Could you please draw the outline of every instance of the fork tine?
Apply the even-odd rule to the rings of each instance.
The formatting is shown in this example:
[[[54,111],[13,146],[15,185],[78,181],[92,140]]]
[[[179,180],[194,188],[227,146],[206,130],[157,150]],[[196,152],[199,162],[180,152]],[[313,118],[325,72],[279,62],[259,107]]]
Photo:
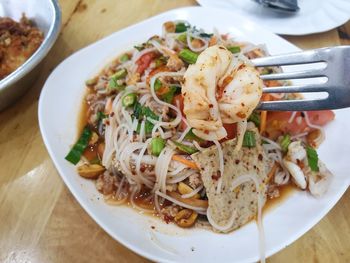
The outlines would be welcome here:
[[[317,99],[311,100],[313,99],[293,100],[278,101],[268,102],[262,102],[258,105],[257,109],[259,110],[276,111],[294,111],[307,110],[305,111],[312,110],[321,110],[332,109],[329,104],[328,98],[324,99]]]
[[[281,55],[258,58],[251,60],[253,64],[257,67],[276,66],[303,64],[321,62],[325,62],[323,55],[326,50],[327,49],[319,49],[315,50],[312,50]]]
[[[295,79],[311,78],[320,77],[325,77],[325,70],[323,69],[316,69],[312,70],[299,71],[291,72],[286,72],[282,73],[270,74],[262,75],[260,76],[262,80],[276,80]]]
[[[298,85],[289,86],[271,87],[267,87],[263,88],[263,93],[290,93],[309,92],[325,92],[327,91],[327,87],[323,84],[308,84],[306,85],[302,85],[298,86]]]

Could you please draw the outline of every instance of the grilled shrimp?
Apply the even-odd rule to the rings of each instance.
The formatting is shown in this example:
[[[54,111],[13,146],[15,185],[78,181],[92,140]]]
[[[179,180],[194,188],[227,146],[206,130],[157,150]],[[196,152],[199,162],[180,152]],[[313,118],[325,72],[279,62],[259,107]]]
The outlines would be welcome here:
[[[223,123],[234,123],[246,120],[258,104],[262,93],[263,82],[259,77],[259,73],[249,62],[243,55],[234,55],[223,46],[216,45],[208,48],[200,54],[195,64],[189,66],[184,77],[184,83],[182,89],[182,94],[184,98],[184,112],[191,127],[195,128],[194,133],[200,137],[211,140],[219,140],[223,138],[227,135],[226,131],[223,126]]]

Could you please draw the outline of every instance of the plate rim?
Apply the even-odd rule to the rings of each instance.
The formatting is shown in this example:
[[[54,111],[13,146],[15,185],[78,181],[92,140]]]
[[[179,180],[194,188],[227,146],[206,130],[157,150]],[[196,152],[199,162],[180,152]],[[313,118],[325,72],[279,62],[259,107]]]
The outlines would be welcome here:
[[[303,36],[315,34],[322,33],[335,29],[347,23],[350,19],[350,12],[346,20],[341,20],[341,22],[333,23],[332,23],[327,26],[314,30],[310,29],[297,32],[274,29],[267,26],[266,25],[266,29],[274,33],[279,35],[294,36]],[[203,7],[207,8],[224,9],[210,4],[209,5],[203,4],[205,5],[202,4],[203,0],[196,0],[197,4],[198,4]],[[245,14],[249,14],[243,10],[238,11],[238,12],[234,10],[230,10],[228,11],[236,14],[239,13],[239,15],[243,16]],[[256,21],[253,21],[254,24],[257,24]],[[208,0],[204,0],[205,3]],[[265,26],[260,26],[265,28]],[[255,17],[253,16],[248,16],[251,17]]]

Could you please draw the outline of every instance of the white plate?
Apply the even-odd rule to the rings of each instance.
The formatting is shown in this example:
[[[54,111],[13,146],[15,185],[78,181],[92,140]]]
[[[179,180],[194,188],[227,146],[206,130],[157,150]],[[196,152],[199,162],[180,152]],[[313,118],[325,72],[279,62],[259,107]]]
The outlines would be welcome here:
[[[167,12],[115,33],[77,52],[68,58],[55,69],[47,80],[41,94],[39,104],[39,122],[42,135],[48,151],[65,183],[81,205],[96,222],[115,239],[137,253],[158,262],[242,262],[250,262],[259,260],[257,224],[251,223],[230,234],[224,235],[201,229],[181,229],[172,224],[168,225],[155,218],[143,215],[130,208],[106,205],[97,191],[92,181],[83,179],[77,174],[74,166],[67,162],[64,158],[77,138],[77,122],[84,89],[84,81],[98,72],[105,63],[136,44],[144,41],[154,34],[160,34],[162,22],[179,19],[187,20],[192,24],[210,31],[215,26],[222,32],[228,32],[237,37],[256,43],[266,43],[273,54],[299,50],[298,48],[272,33],[238,16],[232,24],[232,14],[223,10],[218,10],[214,13],[209,9],[197,7],[179,9]],[[341,141],[341,138],[347,138],[350,133],[350,127],[346,114],[350,114],[349,110],[337,111],[337,119],[326,128],[327,139],[320,149],[319,154],[336,176],[327,194],[322,198],[316,199],[301,191],[293,195],[281,205],[263,216],[266,234],[267,256],[275,253],[298,238],[318,222],[337,202],[349,185],[348,172],[350,168],[348,160],[350,148],[350,140]],[[155,225],[155,230],[150,229]]]
[[[347,22],[350,18],[350,0],[299,0],[298,4],[301,10],[293,15],[284,14],[280,12],[276,12],[270,9],[265,8],[250,0],[196,0],[199,4],[205,7],[216,8],[223,8],[239,14],[256,23],[278,34],[295,35],[303,35],[327,31],[337,27]],[[231,23],[233,24],[237,23],[237,19],[233,18]]]

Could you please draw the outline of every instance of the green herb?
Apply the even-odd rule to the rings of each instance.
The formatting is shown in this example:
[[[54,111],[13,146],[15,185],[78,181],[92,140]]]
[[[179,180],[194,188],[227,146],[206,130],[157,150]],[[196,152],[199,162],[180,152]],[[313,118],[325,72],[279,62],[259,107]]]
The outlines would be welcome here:
[[[98,111],[97,114],[97,120],[100,121],[107,117],[107,116],[104,112],[100,111]]]
[[[181,151],[188,154],[192,154],[197,152],[199,151],[195,148],[181,143],[174,141],[172,141],[180,151]]]
[[[184,49],[179,52],[179,56],[181,59],[189,64],[193,64],[196,63],[197,59],[199,55],[198,54],[191,51],[187,49]]]
[[[182,34],[177,37],[177,39],[183,43],[187,44],[187,34],[185,33]]]
[[[131,93],[124,95],[122,99],[122,105],[125,107],[133,106],[135,103],[137,99],[137,95],[134,93]]]
[[[241,52],[241,48],[238,46],[234,46],[226,48],[232,53],[234,54],[237,53]]]
[[[174,96],[180,89],[176,86],[170,86],[169,89],[170,90],[161,96],[161,100],[165,101],[163,102],[171,103],[173,100]]]
[[[152,138],[151,143],[150,141],[151,149],[151,153],[156,156],[159,156],[161,152],[164,148],[166,143],[165,140],[159,137],[155,137],[157,138]]]
[[[141,120],[145,117],[148,118],[150,118],[155,120],[159,120],[159,118],[149,107],[141,106],[142,105],[138,102],[135,102],[134,107],[134,112],[133,114],[136,119]],[[146,119],[145,124],[145,133],[147,134],[151,133],[154,126],[150,121]],[[139,123],[136,130],[137,133],[140,133],[141,125],[140,123]]]
[[[87,127],[85,127],[80,137],[76,143],[72,148],[68,154],[65,158],[68,161],[74,164],[76,164],[79,162],[82,155],[84,151],[88,145],[90,139],[92,134],[92,131]]]
[[[191,130],[185,135],[185,139],[190,140],[194,140],[198,142],[203,142],[204,140],[200,138],[193,133],[193,129],[189,129]]]
[[[143,51],[141,50],[145,49],[145,44],[140,44],[142,45],[136,45],[133,47],[139,51]]]
[[[191,26],[184,24],[186,23],[181,22],[176,24],[175,33],[181,33],[187,31],[187,29]]]
[[[154,89],[155,91],[159,91],[163,85],[161,81],[157,78],[154,83]]]
[[[128,61],[129,59],[129,55],[126,53],[124,53],[119,59],[119,61],[123,63],[124,62]]]
[[[248,119],[248,121],[249,121],[253,122],[258,128],[260,125],[260,114],[254,111],[250,116]]]
[[[146,117],[148,117],[152,119],[157,120],[159,119],[159,116],[154,113],[149,107],[143,107],[142,114]]]
[[[127,74],[127,70],[123,68],[119,70],[110,77],[116,80],[118,80],[124,78]]]
[[[289,134],[285,134],[282,139],[280,143],[282,150],[282,151],[286,152],[288,150],[288,146],[289,146],[291,142],[291,138]]]
[[[307,153],[307,157],[309,166],[310,167],[312,171],[318,172],[319,171],[318,162],[318,155],[315,149],[309,146],[307,146],[306,149]]]
[[[213,34],[203,33],[198,34],[201,36],[199,37],[210,38],[214,35]]]
[[[250,147],[255,147],[256,145],[255,132],[253,131],[246,131],[244,135],[243,142],[242,146],[252,148]]]
[[[134,105],[134,110],[133,114],[136,119],[141,119],[142,115],[142,107],[140,103],[138,102],[137,101]]]

